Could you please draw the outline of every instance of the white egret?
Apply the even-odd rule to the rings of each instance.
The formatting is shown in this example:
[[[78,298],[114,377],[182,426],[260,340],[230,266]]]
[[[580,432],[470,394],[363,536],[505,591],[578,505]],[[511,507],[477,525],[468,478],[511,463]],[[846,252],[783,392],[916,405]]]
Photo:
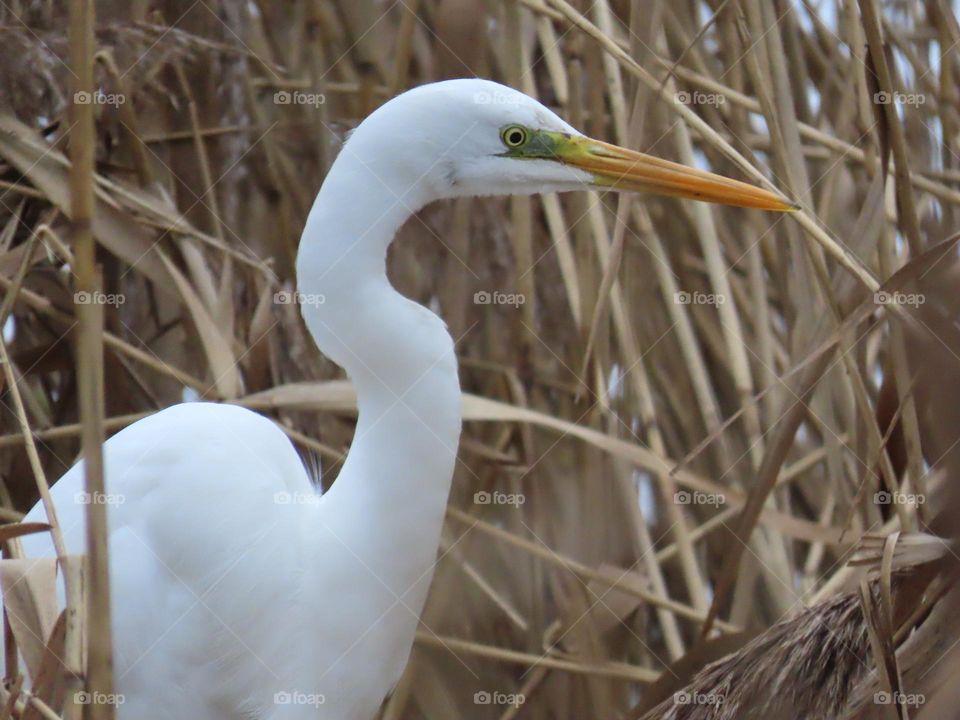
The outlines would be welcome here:
[[[104,446],[109,525],[116,687],[124,699],[117,712],[123,719],[204,720],[219,718],[370,720],[403,671],[430,582],[461,430],[460,391],[454,345],[441,319],[393,289],[384,271],[387,249],[399,227],[414,212],[433,200],[470,195],[523,194],[599,187],[656,192],[747,207],[784,211],[790,205],[771,192],[584,137],[541,103],[489,80],[454,80],[418,87],[389,101],[365,119],[347,141],[322,185],[303,231],[297,264],[298,287],[305,321],[320,350],[345,370],[358,392],[359,416],[351,449],[333,489],[319,498],[294,447],[274,422],[241,407],[207,403],[178,404],[139,421],[113,436]],[[85,547],[82,463],[63,475],[52,491],[68,547],[77,553]],[[27,557],[53,555],[46,534],[23,539]],[[45,513],[38,504],[25,519],[43,522]]]

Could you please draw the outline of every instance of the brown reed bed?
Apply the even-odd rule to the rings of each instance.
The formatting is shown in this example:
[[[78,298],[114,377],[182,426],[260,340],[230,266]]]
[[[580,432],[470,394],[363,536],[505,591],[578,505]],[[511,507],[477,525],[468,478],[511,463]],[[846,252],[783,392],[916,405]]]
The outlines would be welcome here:
[[[489,76],[536,96],[590,135],[779,189],[802,207],[785,217],[656,198],[587,194],[461,201],[432,205],[408,223],[391,253],[391,278],[405,294],[440,311],[458,342],[467,421],[436,576],[410,665],[381,718],[501,718],[952,717],[957,664],[953,548],[956,477],[960,471],[960,280],[954,236],[960,229],[959,23],[949,0],[787,1],[355,0],[96,2],[94,21],[81,2],[10,1],[0,6],[0,361],[0,514],[12,523],[78,458],[95,455],[99,437],[184,398],[239,402],[275,418],[330,485],[352,437],[354,408],[340,370],[315,350],[294,306],[275,299],[293,284],[293,260],[306,213],[346,133],[382,101],[411,86],[450,77]],[[92,559],[78,617],[57,626],[44,641],[70,668],[65,682],[109,688],[102,557]],[[13,711],[26,717],[78,717],[61,682],[36,682]],[[46,629],[57,615],[40,585],[24,602]],[[87,660],[78,638],[83,623],[92,639]],[[897,706],[881,698],[923,698]]]

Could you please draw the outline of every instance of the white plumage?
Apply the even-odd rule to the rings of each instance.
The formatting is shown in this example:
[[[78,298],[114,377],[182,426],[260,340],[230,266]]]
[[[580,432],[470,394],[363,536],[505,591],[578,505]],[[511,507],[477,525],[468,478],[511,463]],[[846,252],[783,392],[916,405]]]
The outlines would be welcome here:
[[[335,485],[322,499],[316,493],[293,446],[275,424],[245,408],[196,402],[170,407],[117,433],[105,445],[116,681],[122,720],[298,719],[369,720],[403,671],[429,586],[460,434],[460,392],[453,343],[439,317],[393,290],[385,273],[386,249],[400,226],[415,210],[436,199],[463,196],[569,190],[596,184],[785,209],[774,195],[584,138],[543,105],[508,88],[482,80],[457,80],[420,87],[391,100],[366,119],[352,135],[329,172],[308,219],[301,242],[297,270],[304,320],[321,350],[345,369],[358,391],[359,417],[352,448]],[[82,465],[77,465],[54,485],[53,494],[68,548],[75,553],[85,547]],[[33,535],[22,541],[28,558],[54,555],[47,535]],[[39,504],[25,519],[46,520]]]

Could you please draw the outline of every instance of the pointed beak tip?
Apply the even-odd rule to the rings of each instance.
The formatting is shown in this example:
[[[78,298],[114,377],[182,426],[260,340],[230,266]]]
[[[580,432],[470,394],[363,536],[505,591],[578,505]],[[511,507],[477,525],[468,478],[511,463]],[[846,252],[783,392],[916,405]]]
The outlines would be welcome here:
[[[797,202],[781,197],[777,198],[777,206],[773,207],[763,208],[774,212],[793,213],[802,210],[802,206]]]

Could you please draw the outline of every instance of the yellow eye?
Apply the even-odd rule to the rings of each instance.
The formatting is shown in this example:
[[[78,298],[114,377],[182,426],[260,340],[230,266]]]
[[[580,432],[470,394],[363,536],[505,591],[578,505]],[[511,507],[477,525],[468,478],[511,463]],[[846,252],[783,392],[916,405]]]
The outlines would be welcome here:
[[[529,132],[525,127],[518,125],[509,125],[502,129],[501,134],[501,141],[509,148],[518,148],[526,144],[529,138]]]

